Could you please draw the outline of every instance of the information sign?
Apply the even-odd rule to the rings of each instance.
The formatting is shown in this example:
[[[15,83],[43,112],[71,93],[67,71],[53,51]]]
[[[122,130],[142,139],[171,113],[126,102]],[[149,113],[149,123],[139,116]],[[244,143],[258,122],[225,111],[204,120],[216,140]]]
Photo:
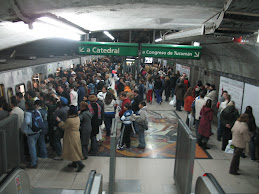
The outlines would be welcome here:
[[[118,43],[100,42],[80,42],[78,49],[79,54],[88,55],[109,55],[128,56],[138,56],[138,44],[132,43]]]
[[[203,47],[197,46],[192,46],[176,45],[156,44],[142,44],[141,49],[141,56],[144,57],[150,57],[169,58],[176,58],[195,59],[200,59],[201,53],[201,48]]]

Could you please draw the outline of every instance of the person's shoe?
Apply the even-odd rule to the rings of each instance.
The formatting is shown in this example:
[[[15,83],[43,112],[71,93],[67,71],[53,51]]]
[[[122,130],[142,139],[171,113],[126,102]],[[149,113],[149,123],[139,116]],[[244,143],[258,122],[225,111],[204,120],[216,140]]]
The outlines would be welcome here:
[[[30,164],[26,166],[26,168],[35,169],[37,168],[37,164],[33,166]]]
[[[141,149],[145,149],[145,147],[139,146],[136,148]]]
[[[161,102],[160,100],[159,105],[161,105],[162,101]]]
[[[207,146],[203,146],[204,149],[209,149],[211,148]]]
[[[217,138],[218,141],[221,141],[221,138]]]
[[[236,172],[229,172],[229,174],[236,175],[240,175],[240,173]]]
[[[86,165],[82,164],[78,166],[77,172],[80,172],[85,166]]]
[[[61,156],[57,156],[53,158],[55,159],[53,160],[63,160]]]
[[[241,156],[242,158],[246,158],[247,157],[244,152],[243,154],[242,152]]]
[[[71,163],[67,165],[69,166],[67,167],[72,168],[77,168],[77,167],[76,163]]]

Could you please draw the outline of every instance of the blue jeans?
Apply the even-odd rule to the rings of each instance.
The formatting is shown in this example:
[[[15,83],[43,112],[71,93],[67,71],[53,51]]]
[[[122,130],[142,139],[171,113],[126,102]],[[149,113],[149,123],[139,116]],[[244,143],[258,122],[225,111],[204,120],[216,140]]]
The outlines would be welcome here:
[[[220,141],[222,137],[221,121],[220,117],[220,113],[219,111],[217,115],[218,123],[217,136],[217,140]]]
[[[27,136],[27,142],[29,150],[29,151],[31,158],[31,166],[33,166],[37,165],[37,160],[38,160],[37,156],[37,152],[36,147],[37,141],[40,135],[38,132],[37,134],[29,136]]]
[[[137,122],[133,121],[133,126],[136,133],[140,132],[139,131],[139,126]]]
[[[139,143],[139,147],[144,148],[145,148],[146,145],[145,140],[145,135],[144,130],[141,126],[141,128],[139,128],[138,137]]]
[[[48,158],[47,150],[45,141],[45,137],[46,133],[42,132],[41,132],[39,137],[38,139],[38,143],[37,141],[39,149],[38,152],[39,150],[38,156],[41,158]]]
[[[157,103],[160,103],[161,101],[161,89],[159,90],[160,89],[156,89],[155,92],[156,97],[157,101]]]
[[[108,114],[104,113],[104,121],[106,129],[106,136],[110,136],[111,129],[112,123],[112,119],[115,118],[115,114]]]

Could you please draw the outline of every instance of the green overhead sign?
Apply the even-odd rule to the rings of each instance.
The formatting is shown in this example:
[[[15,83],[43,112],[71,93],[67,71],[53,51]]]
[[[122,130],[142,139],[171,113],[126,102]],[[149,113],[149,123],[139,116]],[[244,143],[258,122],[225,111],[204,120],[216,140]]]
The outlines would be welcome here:
[[[200,59],[201,53],[201,48],[203,47],[197,46],[192,46],[176,45],[156,44],[142,44],[141,47],[141,56],[144,57],[150,57],[169,58],[175,58],[194,59]]]
[[[119,43],[101,42],[80,42],[78,49],[79,54],[88,55],[109,55],[128,56],[138,56],[138,44],[134,43]]]

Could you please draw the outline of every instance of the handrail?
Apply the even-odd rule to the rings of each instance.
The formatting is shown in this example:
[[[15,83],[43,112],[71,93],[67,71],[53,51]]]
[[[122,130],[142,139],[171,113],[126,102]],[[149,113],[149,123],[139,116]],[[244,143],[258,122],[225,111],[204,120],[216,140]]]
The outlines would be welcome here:
[[[225,192],[220,185],[214,176],[210,173],[206,173],[202,176],[207,176],[216,188],[219,193],[220,194],[225,194]]]
[[[90,194],[91,192],[94,179],[96,172],[95,170],[91,170],[90,174],[89,175],[88,180],[86,184],[85,191],[84,189],[84,194]]]

